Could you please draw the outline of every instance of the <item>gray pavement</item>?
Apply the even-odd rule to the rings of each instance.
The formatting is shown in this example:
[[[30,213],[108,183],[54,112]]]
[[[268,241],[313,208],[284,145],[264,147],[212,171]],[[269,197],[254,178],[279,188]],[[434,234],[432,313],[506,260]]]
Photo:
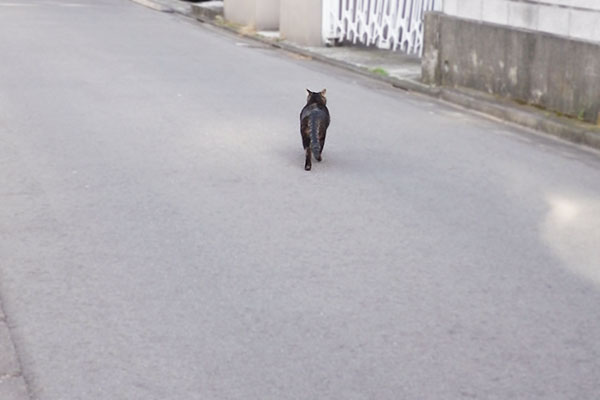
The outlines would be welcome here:
[[[392,89],[390,85],[195,23],[174,13],[159,13],[124,0],[35,0],[19,2],[0,0],[0,53],[6,61],[0,65],[0,296],[14,347],[17,365],[33,400],[168,399],[594,399],[600,396],[600,251],[600,157],[597,153],[482,117],[422,96]],[[322,161],[305,173],[298,118],[307,88],[327,90],[332,121]]]

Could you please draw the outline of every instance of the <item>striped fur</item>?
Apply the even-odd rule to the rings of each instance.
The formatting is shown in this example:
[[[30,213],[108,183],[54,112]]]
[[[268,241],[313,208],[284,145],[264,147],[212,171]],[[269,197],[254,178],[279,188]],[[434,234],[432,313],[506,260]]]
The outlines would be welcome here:
[[[306,157],[305,162],[305,170],[311,170],[312,164],[312,155],[318,161],[322,160],[322,153],[325,142],[326,132],[330,122],[330,116],[326,104],[325,90],[318,92],[312,92],[307,89],[308,95],[307,102],[300,115],[301,129],[301,134]]]

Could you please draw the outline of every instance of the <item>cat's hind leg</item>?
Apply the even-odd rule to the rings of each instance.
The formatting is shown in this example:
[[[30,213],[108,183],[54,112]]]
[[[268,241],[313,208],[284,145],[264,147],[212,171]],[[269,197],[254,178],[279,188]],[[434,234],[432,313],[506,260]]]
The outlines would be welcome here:
[[[311,171],[311,158],[312,156],[310,146],[310,139],[309,135],[306,133],[306,127],[301,127],[305,129],[303,130],[301,129],[301,133],[303,145],[305,152],[306,159],[305,160],[305,165],[304,169],[307,171]]]
[[[305,152],[306,156],[305,161],[305,165],[304,169],[307,171],[310,171],[312,166],[311,159],[312,158],[310,146],[306,148],[305,147]]]

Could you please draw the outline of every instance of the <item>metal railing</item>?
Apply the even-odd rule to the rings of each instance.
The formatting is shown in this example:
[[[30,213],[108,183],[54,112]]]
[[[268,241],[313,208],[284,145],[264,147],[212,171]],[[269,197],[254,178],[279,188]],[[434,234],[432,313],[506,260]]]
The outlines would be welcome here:
[[[346,41],[368,45],[374,45],[380,48],[403,51],[409,54],[421,55],[423,50],[423,20],[425,11],[441,10],[442,0],[323,0],[323,40],[327,43],[332,44],[336,42]]]

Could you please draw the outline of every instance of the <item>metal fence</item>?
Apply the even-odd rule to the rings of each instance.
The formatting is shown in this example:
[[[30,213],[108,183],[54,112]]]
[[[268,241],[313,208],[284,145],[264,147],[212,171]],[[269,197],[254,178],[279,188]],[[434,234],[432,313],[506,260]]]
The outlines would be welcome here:
[[[323,38],[326,43],[349,41],[355,44],[374,45],[380,48],[403,51],[409,54],[421,55],[423,50],[423,20],[425,11],[441,10],[442,0],[323,0]]]

